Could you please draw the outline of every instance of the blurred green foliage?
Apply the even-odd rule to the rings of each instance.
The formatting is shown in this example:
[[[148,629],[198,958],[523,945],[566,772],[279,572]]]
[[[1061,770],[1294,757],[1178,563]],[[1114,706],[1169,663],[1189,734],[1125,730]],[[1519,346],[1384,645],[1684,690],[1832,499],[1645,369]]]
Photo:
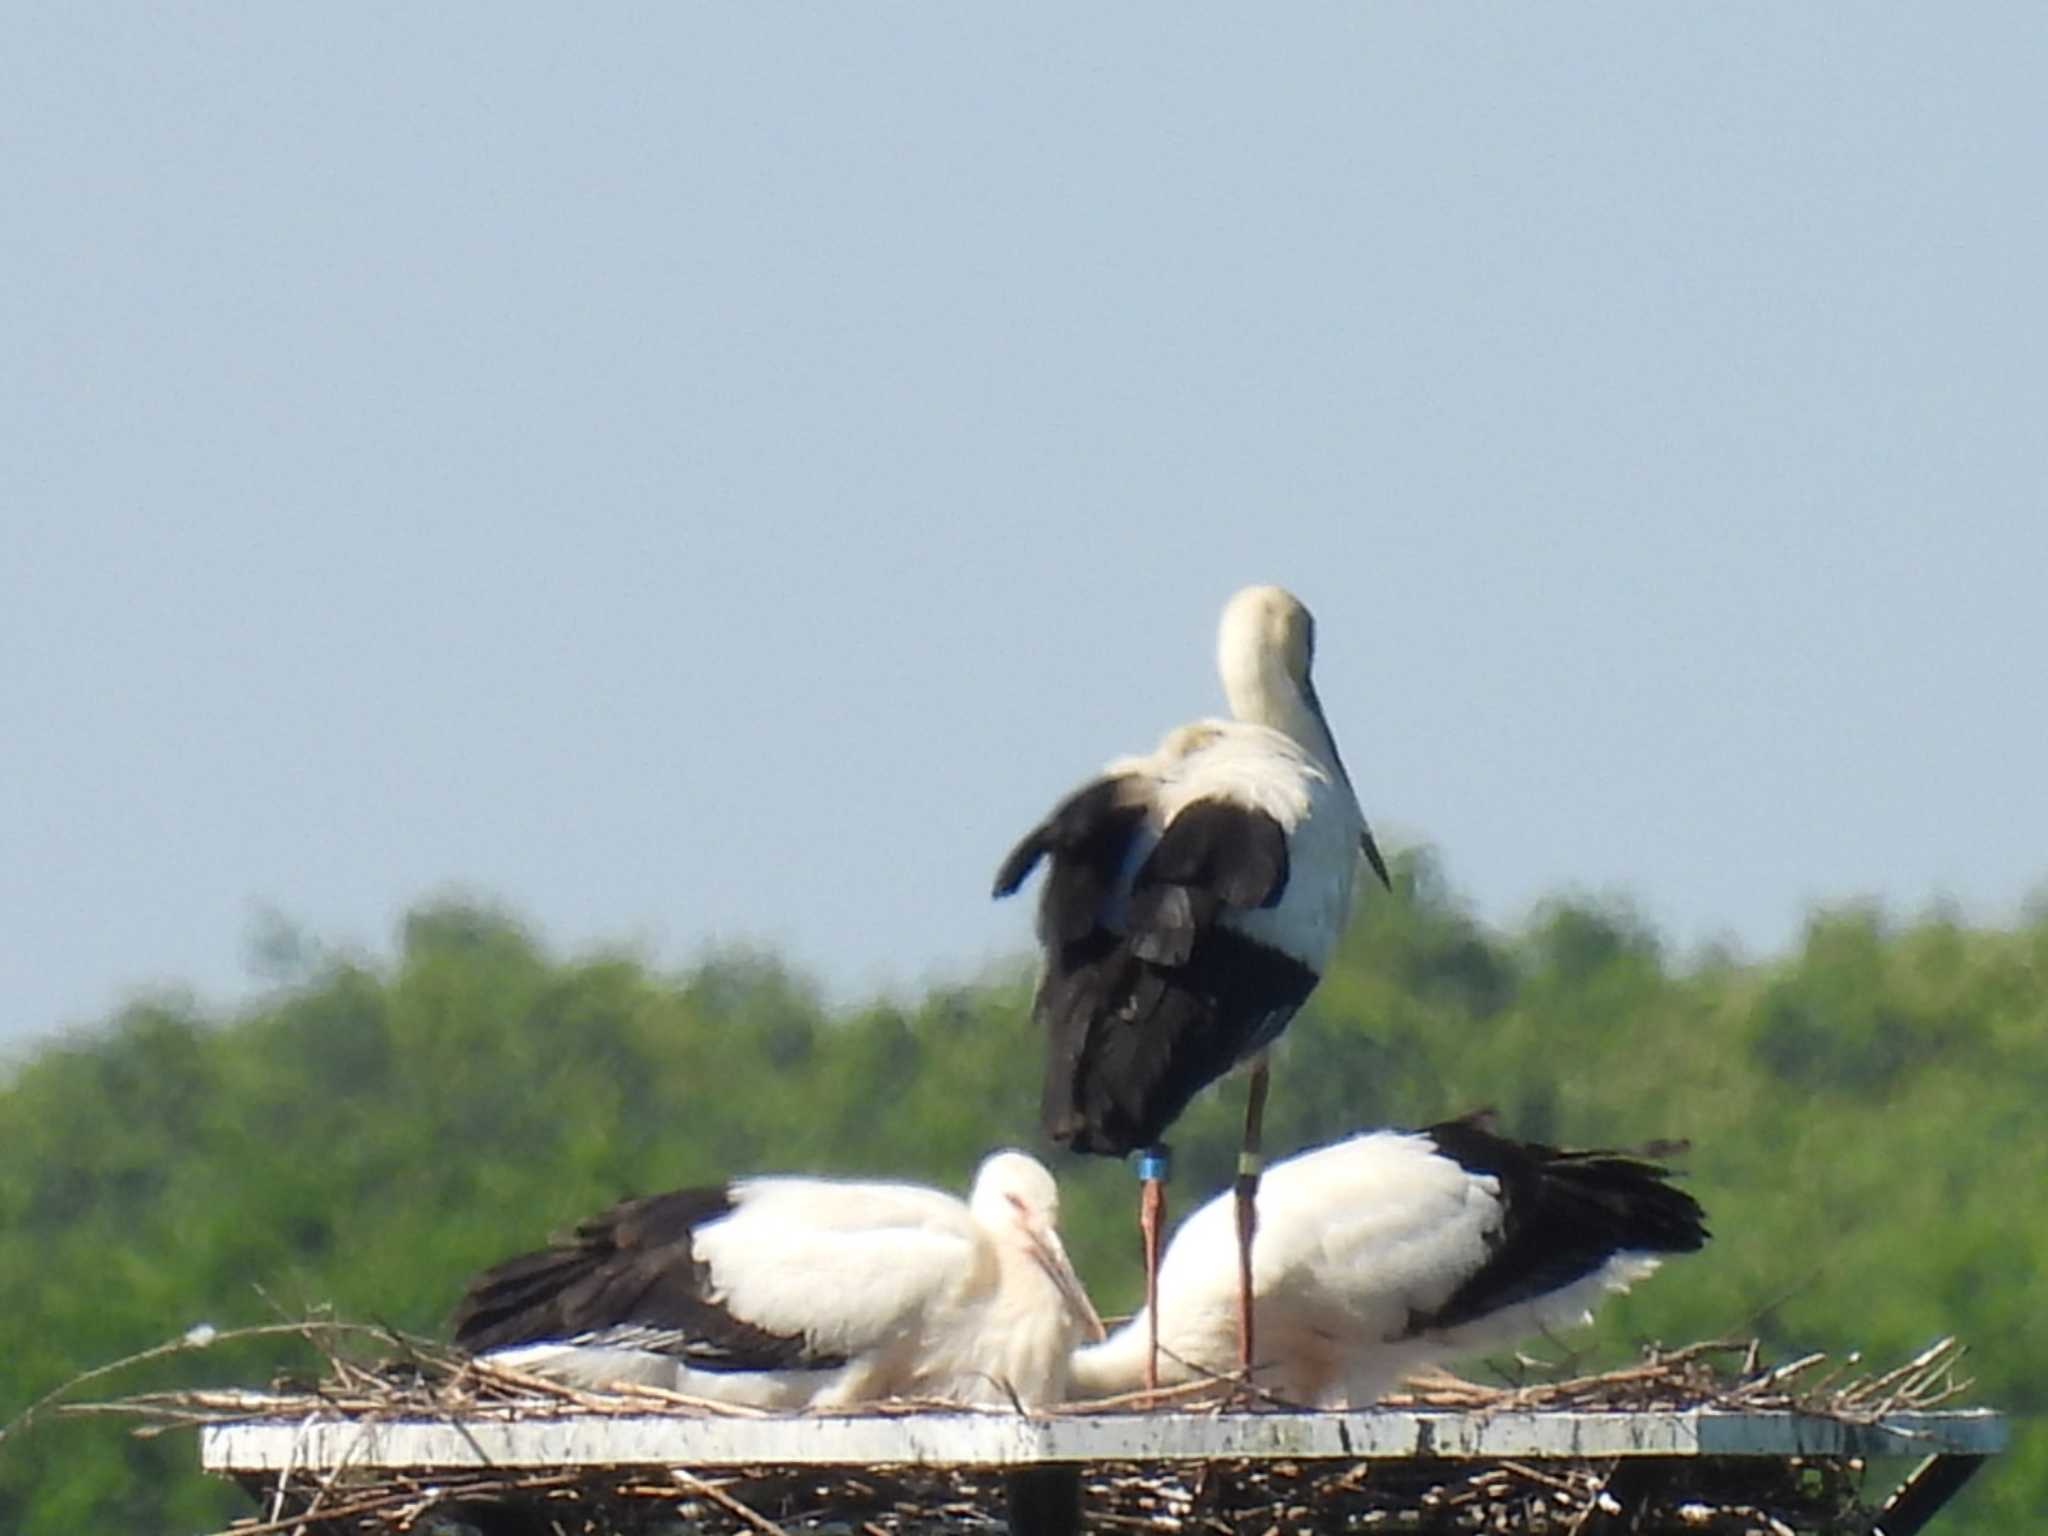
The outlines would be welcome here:
[[[340,1316],[436,1333],[469,1274],[626,1193],[773,1169],[915,1177],[958,1189],[991,1145],[1034,1145],[1038,1069],[1024,970],[838,1014],[769,957],[732,953],[671,978],[623,955],[557,959],[506,915],[453,904],[415,912],[388,967],[328,957],[295,935],[270,933],[265,958],[288,975],[267,999],[228,1019],[162,1000],[133,1006],[101,1029],[44,1045],[13,1068],[0,1104],[0,1422],[71,1377],[209,1322],[225,1329],[330,1304]],[[2025,1529],[2048,1518],[2047,1348],[2038,1299],[2048,1245],[2048,916],[1994,932],[1935,917],[1899,927],[1860,907],[1815,916],[1796,954],[1759,965],[1716,954],[1678,964],[1629,911],[1561,901],[1507,936],[1473,922],[1423,855],[1400,861],[1397,898],[1369,899],[1340,959],[1279,1052],[1267,1138],[1276,1154],[1382,1123],[1411,1124],[1490,1104],[1514,1134],[1581,1144],[1690,1137],[1690,1185],[1709,1209],[1715,1242],[1609,1308],[1583,1341],[1585,1364],[1627,1358],[1641,1342],[1755,1333],[1785,1356],[1815,1347],[1894,1364],[1949,1331],[1972,1344],[1978,1400],[2025,1417],[2015,1447],[1944,1520],[1949,1531]],[[0,1531],[209,1530],[244,1511],[241,1495],[196,1473],[190,1437],[133,1438],[105,1421],[45,1417],[0,1445]],[[1106,1312],[1131,1306],[1138,1284],[1130,1172],[1099,1160],[1060,1159],[1070,1248]],[[255,1340],[178,1354],[94,1384],[85,1396],[254,1380],[316,1362]],[[1227,1182],[1244,1091],[1235,1081],[1204,1095],[1176,1129],[1180,1208]]]

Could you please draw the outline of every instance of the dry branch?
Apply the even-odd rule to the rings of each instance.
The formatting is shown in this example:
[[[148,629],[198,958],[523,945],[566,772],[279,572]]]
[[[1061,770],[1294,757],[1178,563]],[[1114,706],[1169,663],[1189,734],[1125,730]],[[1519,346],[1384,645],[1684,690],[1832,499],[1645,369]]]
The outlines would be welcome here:
[[[301,1469],[261,1478],[262,1518],[231,1527],[232,1536],[382,1536],[485,1531],[493,1511],[524,1507],[540,1518],[528,1528],[581,1536],[667,1527],[755,1536],[857,1531],[877,1536],[1004,1527],[1004,1477],[986,1467],[776,1468],[701,1470],[624,1467],[440,1470],[428,1475],[368,1467],[318,1473]],[[1195,1466],[1091,1465],[1083,1482],[1090,1526],[1106,1530],[1230,1536],[1347,1527],[1389,1532],[1460,1531],[1576,1536],[1617,1513],[1613,1460],[1455,1462],[1402,1457],[1366,1462],[1234,1461]],[[302,1325],[328,1367],[316,1386],[168,1391],[66,1406],[60,1412],[128,1416],[141,1434],[205,1424],[312,1421],[369,1425],[394,1419],[541,1420],[595,1416],[775,1417],[647,1387],[594,1392],[471,1359],[425,1340],[322,1322]],[[1962,1350],[1947,1338],[1898,1367],[1875,1373],[1817,1354],[1766,1367],[1754,1341],[1711,1341],[1659,1351],[1618,1370],[1498,1388],[1432,1373],[1388,1405],[1485,1413],[1507,1410],[1783,1410],[1862,1423],[1951,1401],[1968,1385],[1956,1376]],[[1650,1494],[1668,1527],[1701,1532],[1854,1530],[1867,1516],[1860,1464],[1850,1458],[1693,1458],[1681,1480]],[[1049,1411],[1056,1416],[1220,1406],[1225,1384],[1214,1383]],[[906,1415],[950,1404],[875,1404],[877,1415]],[[366,1343],[386,1354],[381,1361],[348,1357]]]

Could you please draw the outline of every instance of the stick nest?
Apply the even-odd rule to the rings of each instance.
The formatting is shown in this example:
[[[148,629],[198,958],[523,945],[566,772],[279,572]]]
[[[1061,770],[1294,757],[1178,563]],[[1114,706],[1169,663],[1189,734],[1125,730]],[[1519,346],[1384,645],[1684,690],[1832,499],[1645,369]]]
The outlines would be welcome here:
[[[1197,1465],[1092,1464],[1078,1472],[1088,1530],[1266,1536],[1299,1531],[1460,1532],[1570,1536],[1615,1530],[1727,1533],[1861,1532],[1870,1528],[1862,1462],[1848,1458],[1694,1458],[1512,1461],[1219,1461]],[[243,1479],[260,1510],[222,1536],[393,1536],[612,1536],[616,1533],[853,1533],[858,1536],[1007,1530],[1010,1507],[1071,1490],[1074,1469],[902,1468],[615,1468],[303,1471]],[[58,1410],[138,1419],[137,1434],[218,1423],[639,1416],[768,1415],[645,1387],[596,1393],[495,1366],[389,1330],[318,1321],[241,1332],[299,1332],[326,1361],[318,1380],[278,1379],[268,1390],[168,1390]],[[1878,1373],[1820,1353],[1766,1367],[1755,1342],[1709,1341],[1674,1350],[1649,1349],[1635,1366],[1492,1388],[1440,1374],[1416,1379],[1389,1406],[1485,1411],[1786,1410],[1859,1422],[1951,1402],[1965,1390],[1957,1342],[1947,1338],[1900,1366]],[[1214,1383],[1151,1395],[1047,1410],[1054,1413],[1226,1410]],[[213,1342],[211,1332],[147,1351],[146,1359]],[[885,1403],[876,1414],[925,1413],[951,1404]],[[1511,1372],[1529,1377],[1540,1364],[1517,1356]]]

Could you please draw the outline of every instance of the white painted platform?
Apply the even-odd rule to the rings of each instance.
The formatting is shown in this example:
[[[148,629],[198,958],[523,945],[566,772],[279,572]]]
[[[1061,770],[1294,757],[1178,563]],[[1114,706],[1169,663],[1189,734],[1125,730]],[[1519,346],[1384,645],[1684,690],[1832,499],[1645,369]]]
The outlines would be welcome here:
[[[668,1415],[441,1419],[257,1421],[208,1425],[201,1430],[202,1465],[220,1473],[394,1469],[619,1466],[757,1467],[894,1465],[1007,1467],[1067,1463],[1370,1458],[1523,1459],[1732,1456],[1984,1456],[2005,1449],[2007,1421],[1989,1410],[1899,1412],[1870,1425],[1786,1412],[1682,1411],[1411,1411],[1386,1409],[1346,1413],[1131,1414],[1061,1417],[955,1413],[749,1419]]]

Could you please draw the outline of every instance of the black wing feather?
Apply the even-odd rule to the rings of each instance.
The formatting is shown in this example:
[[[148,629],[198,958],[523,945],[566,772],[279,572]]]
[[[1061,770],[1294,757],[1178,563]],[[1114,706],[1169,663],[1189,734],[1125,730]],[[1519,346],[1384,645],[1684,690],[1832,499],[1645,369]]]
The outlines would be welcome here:
[[[1040,904],[1039,930],[1045,943],[1066,942],[1082,938],[1102,921],[1102,911],[1116,887],[1133,840],[1145,817],[1144,784],[1130,775],[1118,775],[1095,780],[1061,802],[1042,824],[1032,829],[1002,862],[994,881],[993,894],[997,899],[1015,893],[1042,858],[1054,861]]]
[[[1184,807],[1171,821],[1137,873],[1131,894],[1129,924],[1133,951],[1142,958],[1168,965],[1186,964],[1199,934],[1227,908],[1247,910],[1276,905],[1284,894],[1290,869],[1286,830],[1269,815],[1221,800],[1201,800]]]
[[[1195,801],[1177,814],[1131,880],[1123,921],[1113,929],[1108,921],[1155,785],[1142,774],[1107,776],[1079,789],[1016,846],[996,873],[995,895],[1016,891],[1042,857],[1053,861],[1040,906],[1039,933],[1046,955],[1033,1009],[1049,1040],[1042,1117],[1049,1137],[1078,1151],[1119,1155],[1156,1143],[1197,1092],[1276,1036],[1317,982],[1316,973],[1292,958],[1242,936],[1219,919],[1280,901],[1290,872],[1285,829],[1272,816],[1220,799]]]
[[[1429,1126],[1424,1132],[1443,1153],[1470,1171],[1499,1178],[1504,1222],[1486,1262],[1435,1311],[1412,1319],[1411,1332],[1450,1328],[1555,1291],[1594,1272],[1619,1252],[1671,1253],[1697,1251],[1709,1237],[1699,1202],[1670,1184],[1671,1170],[1612,1150],[1569,1151],[1501,1137],[1486,1129],[1478,1115]]]
[[[734,1210],[729,1185],[681,1190],[622,1202],[579,1226],[572,1239],[502,1262],[473,1281],[453,1317],[455,1343],[473,1353],[531,1343],[562,1342],[616,1328],[646,1328],[674,1336],[675,1342],[661,1347],[696,1368],[712,1370],[824,1369],[845,1363],[843,1358],[814,1353],[802,1335],[776,1334],[745,1321],[712,1297],[709,1266],[693,1252],[694,1232]]]
[[[1195,1094],[1275,1036],[1314,988],[1317,974],[1292,958],[1221,926],[1201,933],[1184,964],[1170,966],[1142,958],[1120,937],[1102,930],[1063,950],[1041,980],[1034,1012],[1047,1031],[1049,1046],[1043,1104],[1044,1127],[1052,1139],[1077,1151],[1119,1156],[1157,1143]]]

